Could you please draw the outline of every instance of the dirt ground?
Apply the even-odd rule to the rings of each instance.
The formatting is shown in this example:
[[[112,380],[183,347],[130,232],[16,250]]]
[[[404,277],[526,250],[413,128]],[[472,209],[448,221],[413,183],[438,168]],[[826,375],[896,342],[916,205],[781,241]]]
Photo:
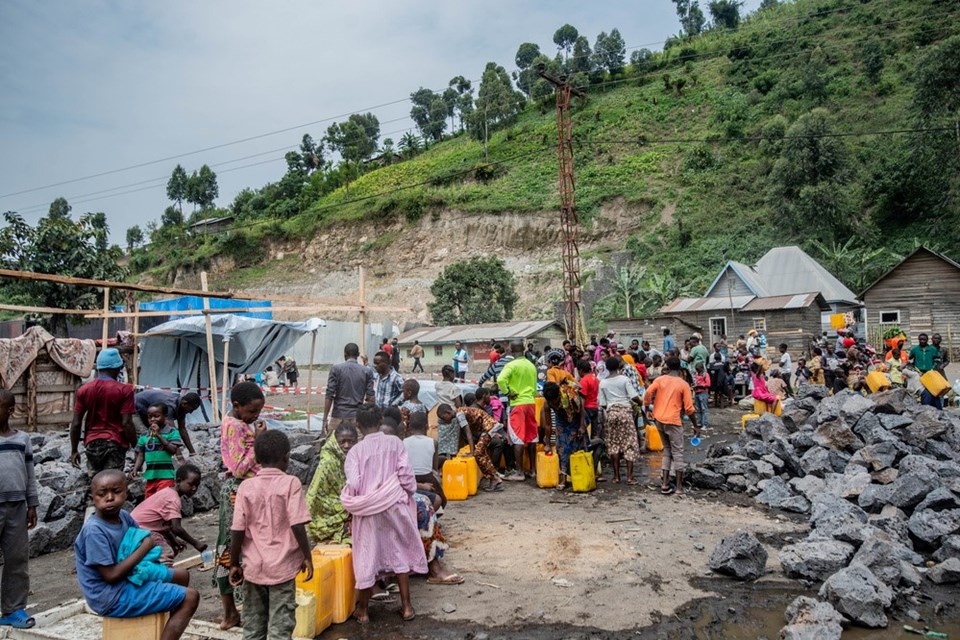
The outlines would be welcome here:
[[[433,586],[420,579],[413,580],[413,600],[419,616],[412,624],[400,622],[398,601],[372,605],[372,625],[362,628],[351,622],[328,629],[320,638],[534,638],[756,638],[775,638],[783,622],[783,610],[792,598],[809,590],[780,573],[776,552],[781,545],[803,536],[807,528],[804,519],[763,509],[743,495],[690,490],[684,498],[661,496],[656,488],[660,454],[646,454],[638,469],[638,477],[647,480],[635,488],[605,482],[592,494],[572,494],[537,488],[533,482],[510,484],[503,493],[483,493],[465,502],[450,503],[440,523],[450,546],[444,562],[467,579],[462,586]],[[755,583],[742,585],[708,572],[708,555],[721,538],[741,528],[754,532],[768,547],[767,574]],[[80,597],[70,551],[33,559],[31,609],[37,611]],[[203,594],[197,618],[214,622],[220,615],[219,598],[208,574],[194,570],[192,582]],[[739,425],[739,410],[715,412],[715,427],[692,456],[701,457],[708,443],[734,438]],[[216,538],[216,513],[206,513],[186,520],[187,528],[210,543]],[[851,634],[851,638],[899,638],[899,625],[894,623],[888,633]],[[939,629],[960,632],[941,623]],[[956,600],[953,591],[946,602]]]

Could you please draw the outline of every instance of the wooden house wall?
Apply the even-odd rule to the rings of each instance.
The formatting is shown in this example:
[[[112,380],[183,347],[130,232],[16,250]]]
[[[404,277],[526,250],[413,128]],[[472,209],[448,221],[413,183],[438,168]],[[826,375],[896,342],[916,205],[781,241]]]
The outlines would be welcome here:
[[[749,289],[743,281],[731,268],[727,268],[718,280],[710,295],[713,298],[719,297],[740,296],[751,296],[756,294]]]
[[[812,341],[820,332],[821,311],[818,306],[812,305],[802,309],[734,312],[732,320],[730,310],[700,311],[675,313],[669,316],[627,320],[615,320],[608,322],[609,329],[616,332],[618,339],[628,341],[632,339],[649,340],[656,348],[661,349],[663,344],[662,327],[668,327],[679,343],[697,330],[704,336],[705,344],[710,342],[710,318],[727,318],[727,343],[733,345],[740,334],[745,335],[751,329],[755,318],[765,318],[768,348],[774,353],[779,343],[786,343],[791,354],[796,355],[808,352]]]
[[[953,350],[960,348],[960,270],[931,253],[924,251],[919,251],[905,261],[864,294],[868,326],[874,327],[880,324],[880,312],[899,311],[901,328],[915,344],[917,334],[940,332],[948,342],[948,333],[953,335]]]

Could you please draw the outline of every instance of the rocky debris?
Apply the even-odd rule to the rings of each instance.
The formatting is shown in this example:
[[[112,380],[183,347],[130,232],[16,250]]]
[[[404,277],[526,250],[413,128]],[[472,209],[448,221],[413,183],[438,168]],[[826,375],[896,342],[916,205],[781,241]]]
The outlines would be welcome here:
[[[763,575],[768,555],[766,550],[753,534],[742,531],[730,536],[723,538],[711,554],[709,560],[709,568],[718,573],[731,576],[739,580],[754,580]]]
[[[785,613],[787,625],[780,630],[780,640],[841,640],[843,616],[830,604],[804,596],[798,596],[788,607]]]
[[[77,469],[69,463],[70,442],[67,433],[30,433],[34,450],[35,472],[38,484],[38,526],[29,532],[29,557],[70,548],[82,526],[86,508],[90,505],[88,498],[89,479],[85,468]],[[187,460],[201,469],[202,477],[200,487],[192,498],[182,498],[182,512],[184,517],[218,508],[221,486],[219,425],[190,425],[190,437],[198,454]],[[287,431],[291,441],[291,458],[288,472],[296,476],[306,485],[312,478],[320,447],[316,432]],[[143,500],[144,482],[141,477],[128,483],[129,507]],[[128,452],[127,469],[132,469],[134,453]],[[726,481],[720,476],[720,487]]]
[[[762,484],[757,485],[762,491],[754,497],[756,501],[771,507],[798,513],[807,513],[811,506],[805,497],[794,494],[791,489],[783,479],[779,477],[771,477]]]
[[[832,539],[824,536],[818,539],[809,539],[797,543],[784,546],[780,551],[778,555],[781,565],[788,576],[796,578],[816,580],[823,580],[848,564],[855,551],[854,547],[850,544]]]
[[[824,581],[819,595],[855,624],[871,627],[887,625],[886,611],[895,599],[902,610],[919,605],[924,573],[942,584],[960,580],[960,414],[922,406],[903,388],[865,396],[851,391],[828,396],[822,387],[803,386],[792,400],[785,401],[782,417],[766,414],[749,424],[734,444],[712,446],[703,462],[687,471],[693,485],[742,491],[769,508],[809,514],[810,535],[780,549],[779,560],[786,574],[810,581]],[[833,637],[793,621],[816,607],[816,601],[797,601],[797,611],[789,612],[782,638]],[[926,560],[932,568],[928,572],[921,566]]]
[[[955,558],[960,559],[960,535],[952,535],[945,538],[944,539],[941,546],[932,556],[934,561],[942,562],[950,558]]]
[[[938,584],[954,584],[960,582],[960,559],[952,557],[929,569],[927,574],[930,580]]]
[[[888,619],[884,612],[891,605],[893,598],[893,591],[875,576],[869,569],[859,564],[851,564],[850,566],[840,570],[828,578],[820,588],[818,595],[829,603],[845,617],[858,624],[868,627],[875,628],[888,626]]]

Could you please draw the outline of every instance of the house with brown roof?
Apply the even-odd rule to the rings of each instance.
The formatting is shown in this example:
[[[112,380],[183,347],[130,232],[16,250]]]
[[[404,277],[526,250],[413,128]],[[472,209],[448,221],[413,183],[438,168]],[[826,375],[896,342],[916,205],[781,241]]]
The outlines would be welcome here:
[[[739,335],[754,329],[766,333],[769,348],[785,342],[794,354],[808,350],[812,340],[830,327],[829,318],[831,314],[849,312],[860,314],[860,307],[855,294],[798,246],[772,248],[754,266],[732,261],[726,264],[701,298],[677,298],[661,308],[655,317],[637,320],[615,320],[608,323],[610,329],[618,333],[621,339],[647,339],[658,348],[662,347],[662,329],[667,328],[681,341],[695,331],[700,333],[708,346],[725,336],[731,345]]]

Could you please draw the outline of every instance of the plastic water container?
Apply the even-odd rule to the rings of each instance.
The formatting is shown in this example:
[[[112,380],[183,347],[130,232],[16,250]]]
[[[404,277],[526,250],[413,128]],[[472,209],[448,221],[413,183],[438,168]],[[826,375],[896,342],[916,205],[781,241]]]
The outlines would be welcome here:
[[[201,570],[206,571],[212,569],[214,566],[214,554],[213,550],[208,547],[208,548],[201,552]]]
[[[585,451],[578,451],[570,455],[570,465],[571,487],[574,492],[588,492],[596,489],[596,480],[593,455]]]
[[[292,636],[300,638],[313,638],[321,631],[316,628],[317,608],[316,597],[314,593],[303,589],[297,588],[295,599],[296,603],[295,618],[295,626]]]
[[[645,427],[645,434],[648,451],[662,451],[664,447],[659,431],[655,425],[651,424],[647,424]]]
[[[772,413],[777,416],[780,416],[782,412],[782,403],[778,400],[771,409],[767,403],[758,399],[754,399],[753,410],[755,414],[761,415],[765,413]]]
[[[700,437],[695,435],[690,440],[690,442],[691,446],[695,447],[699,447],[702,441]]]
[[[333,611],[332,622],[337,625],[348,620],[355,610],[356,601],[355,580],[352,559],[352,548],[345,545],[319,545],[314,548],[314,553],[318,552],[332,561],[333,565],[334,584],[333,595]]]
[[[299,636],[312,637],[321,633],[333,623],[334,611],[334,603],[337,586],[334,564],[334,560],[318,550],[312,550],[313,578],[306,582],[304,574],[298,574],[296,578],[296,585],[298,592],[298,615],[300,610],[299,594],[301,590],[313,595],[314,609],[314,627],[315,631],[313,635],[295,634]]]
[[[756,413],[751,413],[745,415],[741,417],[741,430],[744,430],[746,427],[746,423],[753,420],[759,419],[761,416]]]
[[[467,463],[467,486],[468,496],[474,496],[477,494],[481,477],[478,464],[475,457],[465,455],[462,453],[458,456]]]
[[[548,454],[542,451],[538,451],[536,465],[536,478],[538,487],[543,488],[551,488],[556,487],[559,483],[559,475],[560,471],[559,456],[552,453]]]
[[[468,466],[466,459],[457,457],[446,461],[443,465],[442,470],[442,485],[444,493],[448,501],[455,501],[466,500],[469,494],[468,485]]]
[[[875,370],[867,374],[865,381],[872,394],[874,393],[891,388],[891,383],[886,374],[879,370]]]
[[[920,379],[921,382],[928,392],[935,397],[942,397],[950,391],[951,387],[945,377],[938,371],[932,370],[923,374]]]

